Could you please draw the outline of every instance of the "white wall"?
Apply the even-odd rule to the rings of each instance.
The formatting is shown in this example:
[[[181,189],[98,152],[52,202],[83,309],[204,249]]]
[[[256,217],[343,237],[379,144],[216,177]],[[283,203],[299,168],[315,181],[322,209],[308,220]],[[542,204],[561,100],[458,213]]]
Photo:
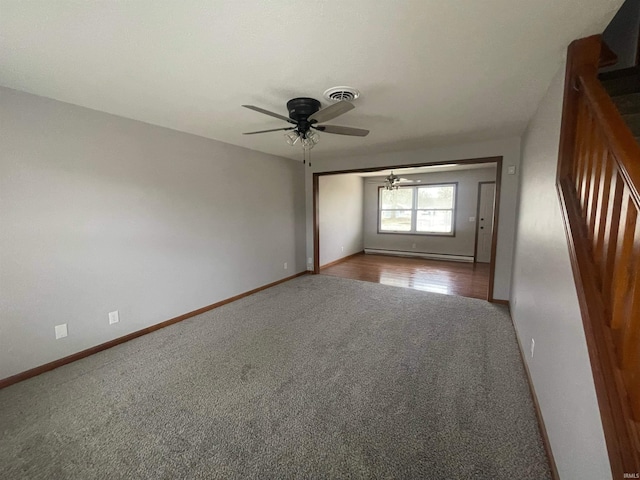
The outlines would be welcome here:
[[[303,166],[297,162],[0,87],[0,146],[0,379],[305,270],[304,183]],[[54,325],[68,323],[69,337],[55,341]],[[109,327],[107,312],[118,309],[121,322]]]
[[[319,177],[319,220],[320,242],[320,262],[321,266],[352,254],[363,251],[363,179],[356,175],[331,175]]]
[[[346,157],[339,157],[314,161],[313,166],[306,169],[307,245],[307,261],[313,257],[312,192],[312,172],[342,171],[359,168],[404,165],[421,165],[432,162],[449,163],[454,160],[503,156],[503,163],[496,265],[496,272],[494,286],[494,298],[508,300],[510,291],[513,249],[516,214],[516,205],[518,189],[518,175],[507,175],[508,166],[520,166],[520,137],[513,138],[427,149]]]
[[[476,221],[470,222],[468,217],[476,217],[477,213],[478,187],[478,182],[485,181],[495,181],[496,175],[496,166],[488,168],[429,173],[425,174],[400,175],[404,178],[412,180],[421,180],[420,184],[457,182],[456,217],[455,236],[436,236],[378,233],[378,191],[380,184],[384,181],[384,177],[367,177],[365,183],[365,215],[364,226],[365,230],[364,243],[365,248],[456,255],[469,256],[473,257],[475,245],[476,227]]]
[[[529,351],[531,339],[535,338],[535,356],[527,355],[527,361],[561,479],[603,480],[611,476],[576,291],[571,269],[567,244],[555,184],[563,93],[564,65],[557,74],[523,138],[522,182],[517,229],[511,298],[512,314],[521,344]]]

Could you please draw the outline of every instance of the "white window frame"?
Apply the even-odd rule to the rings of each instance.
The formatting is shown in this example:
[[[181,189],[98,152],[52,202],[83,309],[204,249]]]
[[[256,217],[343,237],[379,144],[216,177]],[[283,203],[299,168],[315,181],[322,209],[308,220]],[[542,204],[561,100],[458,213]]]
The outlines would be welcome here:
[[[378,226],[377,230],[378,234],[390,234],[436,236],[440,236],[455,237],[457,204],[458,182],[441,182],[443,183],[422,184],[407,186],[401,186],[397,189],[409,189],[413,190],[412,199],[412,208],[386,209],[382,209],[382,191],[386,188],[382,186],[378,188]],[[446,186],[453,187],[453,204],[451,209],[429,209],[417,208],[418,202],[418,189],[428,187],[441,187]],[[417,215],[419,211],[452,211],[451,232],[421,232],[417,231]],[[381,230],[381,223],[382,213],[386,211],[407,211],[411,210],[411,231],[403,231]]]

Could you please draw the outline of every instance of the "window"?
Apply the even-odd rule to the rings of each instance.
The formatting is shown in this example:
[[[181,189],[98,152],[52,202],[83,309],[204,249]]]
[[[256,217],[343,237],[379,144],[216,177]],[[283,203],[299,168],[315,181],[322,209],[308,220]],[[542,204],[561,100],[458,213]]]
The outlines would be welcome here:
[[[379,189],[379,233],[406,233],[432,235],[454,235],[456,183],[444,184],[403,187],[393,190]]]

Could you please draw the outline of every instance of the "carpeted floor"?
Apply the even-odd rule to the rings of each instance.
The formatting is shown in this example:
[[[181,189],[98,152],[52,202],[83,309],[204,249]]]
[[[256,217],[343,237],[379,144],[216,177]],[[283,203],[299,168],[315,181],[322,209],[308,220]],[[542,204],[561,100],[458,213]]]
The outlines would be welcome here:
[[[306,478],[547,479],[550,475],[511,322],[505,308],[482,301],[318,275],[304,276],[0,391],[0,476],[9,479],[113,479]]]

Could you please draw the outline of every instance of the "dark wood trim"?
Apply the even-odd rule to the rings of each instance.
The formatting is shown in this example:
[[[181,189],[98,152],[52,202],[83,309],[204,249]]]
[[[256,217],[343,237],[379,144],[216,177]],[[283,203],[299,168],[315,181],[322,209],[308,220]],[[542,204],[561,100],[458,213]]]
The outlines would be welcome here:
[[[496,184],[496,181],[482,181],[478,183],[478,192],[477,199],[476,218],[474,249],[474,262],[477,262],[477,251],[479,230],[479,226],[480,210],[479,211],[481,196],[481,189],[483,184]],[[496,190],[494,187],[494,210],[496,203]]]
[[[313,274],[320,274],[320,263],[319,250],[320,246],[319,217],[319,174],[315,173],[313,175],[313,230],[314,252]]]
[[[226,299],[187,313],[117,338],[101,344],[34,368],[0,380],[0,389],[7,387],[14,384],[52,370],[110,348],[182,321],[243,298],[269,288],[309,273],[305,271],[271,283]]]
[[[474,263],[477,262],[477,253],[479,225],[479,209],[480,205],[481,187],[481,182],[478,182],[478,189],[476,211],[475,233],[474,246],[474,250],[473,259]]]
[[[461,164],[496,163],[496,206],[494,209],[494,232],[492,240],[492,250],[490,268],[489,286],[487,300],[494,301],[493,295],[495,278],[495,267],[497,244],[498,221],[500,198],[500,189],[502,173],[503,156],[495,156],[493,157],[485,157],[466,159],[434,162],[393,165],[340,170],[313,173],[313,225],[314,247],[314,273],[318,274],[320,270],[319,263],[319,251],[320,247],[319,232],[318,197],[319,176],[339,174],[354,173],[375,172],[383,170],[427,166],[434,166],[454,163]]]
[[[493,294],[494,294],[494,284],[496,264],[497,246],[499,223],[499,216],[501,193],[502,169],[503,160],[501,156],[497,161],[496,175],[495,184],[496,183],[494,201],[495,203],[494,210],[492,242],[490,268],[490,277],[487,300],[491,302],[495,301]]]
[[[441,161],[437,162],[420,162],[416,163],[392,165],[369,167],[356,168],[352,169],[336,170],[320,172],[315,172],[313,175],[319,176],[341,174],[354,173],[379,172],[378,171],[403,168],[424,167],[428,166],[449,165],[453,163],[458,165],[465,164],[494,163],[503,158],[501,156],[495,156],[491,157],[483,157],[467,159]]]
[[[551,447],[548,435],[542,413],[536,393],[529,368],[527,363],[525,354],[514,322],[513,321],[513,317],[511,317],[514,329],[519,351],[527,379],[531,396],[533,401],[539,428],[539,430],[550,468],[553,480],[559,480],[560,478],[557,467]],[[506,301],[499,300],[493,302],[502,304]],[[505,303],[509,306],[509,301]]]
[[[339,264],[348,260],[356,256],[360,255],[364,253],[364,250],[360,250],[362,251],[357,252],[328,263],[320,266],[321,270],[323,268],[327,268],[334,265]]]

